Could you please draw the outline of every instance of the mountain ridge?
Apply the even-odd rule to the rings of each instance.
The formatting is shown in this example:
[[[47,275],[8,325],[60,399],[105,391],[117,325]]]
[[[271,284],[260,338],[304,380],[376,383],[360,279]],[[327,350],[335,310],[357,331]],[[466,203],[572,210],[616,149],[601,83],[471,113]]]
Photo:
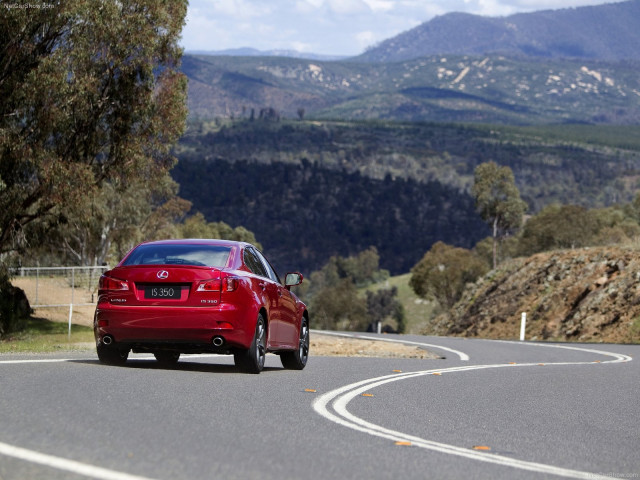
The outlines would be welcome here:
[[[280,116],[296,118],[300,115],[321,119],[365,120],[376,119],[403,121],[466,122],[514,124],[588,123],[593,124],[640,124],[640,79],[637,74],[640,61],[609,62],[592,60],[529,59],[490,55],[480,57],[439,55],[397,63],[332,62],[270,57],[232,57],[184,56],[182,69],[189,79],[188,104],[191,118],[203,119],[257,117],[262,109],[272,109]]]
[[[455,12],[436,17],[412,29],[384,41],[351,60],[371,62],[393,62],[440,54],[483,55],[494,53],[550,58],[574,58],[620,60],[640,59],[640,0],[628,1],[601,5],[513,14],[506,17],[489,17]]]
[[[250,47],[241,47],[237,48],[218,50],[187,50],[184,54],[196,56],[198,55],[215,56],[231,56],[282,57],[298,58],[312,60],[326,60],[330,61],[347,59],[350,56],[342,55],[318,54],[310,52],[303,52],[295,50],[285,49],[261,50]]]

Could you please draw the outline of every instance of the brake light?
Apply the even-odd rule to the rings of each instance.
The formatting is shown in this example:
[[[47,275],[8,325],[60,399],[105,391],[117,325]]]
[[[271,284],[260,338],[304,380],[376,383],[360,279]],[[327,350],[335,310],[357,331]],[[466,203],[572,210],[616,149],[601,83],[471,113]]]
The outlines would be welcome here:
[[[116,291],[129,291],[129,286],[127,281],[121,280],[106,276],[107,275],[102,275],[99,280],[99,289],[103,290]]]
[[[221,283],[220,279],[213,279],[215,280],[204,281],[206,282],[201,282],[198,286],[197,291],[200,292],[218,292],[220,291]]]
[[[238,287],[238,279],[234,277],[226,277],[223,279],[223,283],[224,291],[227,292],[231,292],[237,289]]]
[[[197,288],[197,292],[231,292],[237,289],[238,285],[238,279],[234,277],[225,277],[221,279],[214,279],[206,281],[200,282]]]

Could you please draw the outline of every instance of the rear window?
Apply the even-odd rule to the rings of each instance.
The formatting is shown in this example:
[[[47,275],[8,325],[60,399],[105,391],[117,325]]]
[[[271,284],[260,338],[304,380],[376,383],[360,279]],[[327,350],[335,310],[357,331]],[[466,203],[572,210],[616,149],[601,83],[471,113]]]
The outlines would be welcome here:
[[[123,266],[146,265],[178,265],[201,266],[222,268],[226,266],[231,249],[231,247],[208,245],[140,245],[130,254],[122,264]]]

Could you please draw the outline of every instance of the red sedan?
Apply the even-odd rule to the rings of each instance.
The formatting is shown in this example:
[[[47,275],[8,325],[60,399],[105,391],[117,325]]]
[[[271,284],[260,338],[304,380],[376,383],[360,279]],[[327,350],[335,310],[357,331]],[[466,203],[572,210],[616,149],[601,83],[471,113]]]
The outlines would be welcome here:
[[[284,368],[301,370],[306,366],[309,352],[309,315],[306,307],[290,289],[303,281],[301,273],[287,273],[284,284],[261,252],[251,244],[231,241],[195,240],[168,240],[143,243],[132,249],[115,268],[104,273],[100,280],[97,306],[94,318],[94,331],[99,361],[109,364],[124,364],[130,353],[152,352],[158,361],[170,365],[178,361],[181,353],[202,353],[233,354],[236,365],[245,372],[258,373],[263,369],[267,351],[279,354]]]

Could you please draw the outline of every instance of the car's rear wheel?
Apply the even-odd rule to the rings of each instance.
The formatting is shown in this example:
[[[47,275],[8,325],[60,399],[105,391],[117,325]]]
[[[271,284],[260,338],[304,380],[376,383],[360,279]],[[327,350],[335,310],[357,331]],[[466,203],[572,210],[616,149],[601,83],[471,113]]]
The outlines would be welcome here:
[[[234,359],[236,366],[246,373],[251,373],[258,374],[263,370],[266,356],[266,324],[262,314],[258,314],[255,331],[253,340],[249,348],[245,350],[236,350],[234,353]]]
[[[301,370],[305,367],[308,359],[310,339],[309,335],[308,318],[303,317],[300,329],[299,342],[299,346],[297,350],[285,352],[281,353],[280,357],[282,364],[286,369]]]
[[[162,351],[158,352],[154,352],[154,356],[159,363],[165,366],[174,366],[178,361],[180,357],[180,352]]]
[[[111,348],[107,347],[101,343],[102,344],[97,345],[97,353],[99,361],[104,364],[111,365],[124,365],[128,358],[129,350],[123,350],[115,348]]]

